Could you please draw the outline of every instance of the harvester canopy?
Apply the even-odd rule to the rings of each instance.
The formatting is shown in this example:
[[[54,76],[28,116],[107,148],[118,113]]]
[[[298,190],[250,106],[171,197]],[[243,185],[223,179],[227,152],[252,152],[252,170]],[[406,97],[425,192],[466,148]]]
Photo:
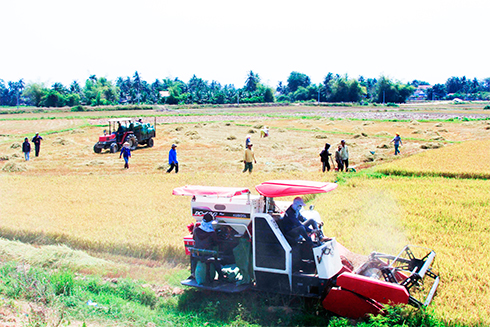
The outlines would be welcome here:
[[[334,190],[338,186],[336,183],[320,182],[313,181],[291,180],[273,180],[271,181],[267,181],[255,187],[258,193],[266,197],[278,197],[293,196],[311,194],[325,193]]]
[[[244,194],[249,194],[250,192],[248,188],[226,187],[217,187],[194,185],[186,185],[186,186],[175,188],[172,193],[173,195],[194,196],[206,196],[227,197],[231,197],[238,196]]]

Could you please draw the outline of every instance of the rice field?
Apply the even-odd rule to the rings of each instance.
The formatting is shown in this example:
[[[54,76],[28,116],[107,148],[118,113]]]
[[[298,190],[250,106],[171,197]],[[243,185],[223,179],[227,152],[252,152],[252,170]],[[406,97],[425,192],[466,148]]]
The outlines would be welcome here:
[[[336,190],[317,199],[316,209],[321,212],[326,222],[325,228],[343,244],[354,251],[366,254],[373,250],[381,252],[397,253],[406,243],[433,249],[437,255],[435,260],[434,269],[441,277],[441,282],[431,307],[447,321],[458,321],[468,325],[479,324],[486,326],[490,324],[490,191],[490,184],[488,180],[455,179],[428,177],[411,178],[393,177],[378,179],[369,179],[361,177],[351,179],[344,185],[339,186]]]
[[[171,196],[172,188],[190,184],[221,186],[246,186],[254,192],[254,186],[266,180],[279,179],[298,179],[339,182],[339,187],[331,193],[318,196],[311,200],[325,221],[325,232],[353,251],[364,254],[374,251],[396,254],[406,244],[420,245],[437,251],[435,270],[441,275],[441,283],[432,306],[438,315],[449,321],[456,321],[470,325],[475,324],[490,325],[490,256],[490,196],[488,148],[490,137],[487,121],[402,121],[334,119],[304,116],[295,118],[291,111],[288,117],[271,118],[254,111],[252,116],[235,120],[226,117],[180,116],[177,123],[168,123],[169,115],[160,117],[154,147],[134,150],[129,170],[123,170],[123,162],[117,154],[95,154],[92,148],[103,128],[98,118],[87,117],[46,119],[33,115],[31,120],[0,120],[0,236],[36,244],[64,244],[80,250],[126,256],[136,262],[140,259],[153,259],[175,264],[185,264],[182,237],[187,234],[186,225],[191,222],[189,197]],[[333,172],[322,174],[318,155],[326,142],[335,146],[342,139],[346,139],[351,155],[351,165],[359,170],[372,166],[366,173],[340,174]],[[25,162],[19,147],[24,137],[39,130],[44,138],[40,157]],[[244,140],[247,134],[251,134],[258,163],[250,175],[241,173]],[[172,143],[178,144],[179,174],[165,174],[168,151]],[[397,131],[404,142],[401,156],[393,157],[393,149],[389,142]],[[270,127],[271,137],[263,139],[257,133],[264,124]],[[380,177],[378,172],[412,176],[408,177]],[[440,149],[430,149],[427,144],[437,144]],[[431,177],[431,175],[456,177],[452,178]]]
[[[476,141],[470,141],[422,153],[412,156],[387,164],[378,167],[377,171],[387,174],[411,176],[409,175],[428,176],[439,176],[463,178],[471,178],[490,179],[490,140],[480,140]]]

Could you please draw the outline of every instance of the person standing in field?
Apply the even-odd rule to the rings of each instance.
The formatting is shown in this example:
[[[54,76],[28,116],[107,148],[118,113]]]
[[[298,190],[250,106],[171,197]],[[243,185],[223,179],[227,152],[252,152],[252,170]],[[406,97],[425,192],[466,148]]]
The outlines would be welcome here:
[[[394,143],[395,152],[394,155],[398,155],[400,153],[399,148],[400,145],[403,145],[401,139],[401,138],[397,132],[395,138],[389,143]]]
[[[24,154],[26,162],[27,161],[29,161],[29,157],[31,149],[31,146],[29,142],[27,137],[26,137],[22,145],[22,150]]]
[[[131,153],[130,146],[128,142],[125,142],[121,150],[120,155],[120,159],[122,155],[123,156],[125,163],[124,167],[125,169],[129,169],[129,158],[131,157]]]
[[[35,156],[37,157],[39,156],[41,141],[44,139],[38,134],[40,133],[35,133],[37,134],[33,137],[32,142],[34,143],[35,147]]]
[[[253,144],[251,143],[249,143],[244,155],[244,168],[243,173],[249,170],[249,173],[251,173],[253,169],[253,163],[256,163],[256,159],[255,159],[253,150],[252,149]]]
[[[170,173],[175,167],[175,173],[178,173],[179,168],[177,158],[177,154],[176,149],[177,145],[176,144],[172,144],[171,150],[169,152],[169,162],[170,168],[165,172]]]
[[[337,164],[337,169],[338,171],[342,171],[343,169],[343,165],[341,157],[341,150],[342,148],[340,144],[338,147],[338,148],[335,153],[335,160]]]
[[[329,160],[331,155],[329,152],[330,144],[326,143],[324,148],[319,155],[321,159],[322,165],[322,172],[325,172],[325,169],[327,169],[327,171],[330,171],[330,165]]]
[[[341,147],[342,147],[340,151],[340,156],[342,160],[343,167],[347,173],[348,170],[349,162],[349,160],[348,162],[349,156],[348,148],[344,139],[341,142]]]

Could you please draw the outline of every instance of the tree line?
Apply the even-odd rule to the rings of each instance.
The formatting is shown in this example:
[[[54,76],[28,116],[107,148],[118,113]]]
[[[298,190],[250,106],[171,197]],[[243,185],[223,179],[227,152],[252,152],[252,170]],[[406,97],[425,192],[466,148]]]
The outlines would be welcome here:
[[[82,86],[77,80],[66,86],[61,83],[54,83],[50,88],[41,83],[25,83],[23,79],[16,82],[0,80],[0,106],[17,106],[22,105],[40,107],[58,107],[84,105],[93,106],[127,104],[211,104],[297,102],[317,102],[382,103],[405,103],[419,85],[428,85],[428,83],[416,80],[405,84],[383,76],[377,78],[350,78],[346,75],[328,73],[322,83],[312,84],[308,75],[297,72],[291,72],[286,82],[279,82],[275,89],[262,83],[258,74],[250,70],[242,88],[237,88],[232,84],[222,85],[216,81],[210,82],[194,76],[186,83],[177,78],[156,79],[153,83],[149,83],[141,78],[137,71],[133,77],[119,78],[114,82],[103,77],[97,78],[95,74],[90,76]],[[490,99],[490,77],[483,80],[469,79],[462,77],[450,77],[445,84],[437,84],[427,89],[427,100],[451,99],[457,97],[470,100],[477,99],[486,100]]]

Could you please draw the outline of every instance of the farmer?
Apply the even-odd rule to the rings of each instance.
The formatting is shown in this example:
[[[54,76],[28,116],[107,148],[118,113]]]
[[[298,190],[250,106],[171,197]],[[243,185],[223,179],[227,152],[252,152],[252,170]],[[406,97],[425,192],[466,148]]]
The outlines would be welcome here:
[[[245,147],[248,148],[248,145],[251,144],[251,135],[248,134],[246,137]]]
[[[314,245],[311,239],[308,235],[308,233],[315,232],[319,232],[320,234],[321,240],[324,240],[323,235],[318,228],[318,223],[313,219],[307,219],[302,216],[300,212],[301,208],[305,205],[303,199],[300,197],[296,197],[293,202],[290,206],[286,211],[282,220],[282,226],[285,234],[290,237],[296,239],[301,235],[312,248]]]
[[[212,223],[214,218],[209,212],[204,215],[200,225],[196,228],[194,228],[193,234],[193,238],[195,242],[194,247],[197,249],[213,250],[218,244],[218,239],[217,234],[214,230]],[[219,279],[224,279],[220,262],[215,260],[212,262],[215,268],[218,273]],[[199,256],[200,260],[206,261],[211,257]],[[206,276],[211,279],[209,275],[209,267],[206,267]]]
[[[322,172],[325,172],[325,169],[327,169],[327,171],[330,171],[330,165],[329,161],[331,154],[332,153],[329,153],[330,144],[326,143],[324,148],[319,155],[321,159],[322,165]]]
[[[178,173],[179,168],[177,158],[177,154],[176,149],[177,145],[176,144],[172,144],[172,146],[169,152],[169,162],[170,168],[165,172],[169,173],[175,168],[175,173]]]
[[[264,138],[269,136],[269,130],[267,126],[263,126],[265,127],[261,130],[261,138],[264,137]]]
[[[253,169],[253,163],[256,163],[256,159],[255,159],[253,150],[252,149],[253,144],[251,143],[249,143],[246,150],[245,149],[244,158],[244,168],[243,173],[249,170],[249,173],[251,173]]]
[[[27,161],[29,161],[29,155],[31,150],[31,146],[29,142],[27,137],[26,137],[22,145],[22,150],[24,154],[26,162]]]
[[[348,148],[344,139],[343,141],[342,139],[341,144],[342,147],[340,151],[340,156],[342,161],[343,167],[347,173],[348,169],[349,161],[348,162],[349,157]]]
[[[34,143],[35,147],[35,156],[37,157],[39,156],[41,141],[44,139],[38,134],[40,133],[35,133],[37,134],[33,137],[32,142]]]
[[[401,138],[397,132],[396,135],[392,141],[390,143],[394,142],[395,153],[393,154],[398,155],[400,153],[399,148],[400,145],[403,145],[401,139]]]
[[[337,164],[337,169],[338,171],[342,171],[343,169],[343,165],[341,157],[341,152],[342,146],[340,145],[339,144],[338,148],[335,153],[335,160]]]
[[[120,155],[120,159],[122,155],[123,156],[125,163],[124,167],[125,169],[129,169],[129,159],[131,156],[131,152],[129,142],[125,142],[121,150]]]
[[[116,141],[119,142],[122,140],[122,137],[124,133],[124,129],[119,121],[118,123],[117,121],[118,127],[116,134]]]

